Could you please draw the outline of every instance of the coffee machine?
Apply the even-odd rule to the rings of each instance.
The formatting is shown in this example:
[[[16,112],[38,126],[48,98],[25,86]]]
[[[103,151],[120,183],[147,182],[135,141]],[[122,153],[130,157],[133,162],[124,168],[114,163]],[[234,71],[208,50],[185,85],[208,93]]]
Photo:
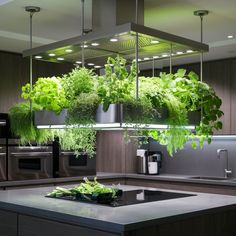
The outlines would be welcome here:
[[[162,163],[162,153],[159,151],[149,151],[145,149],[137,149],[137,154],[138,174],[153,175],[158,175],[160,174],[160,170]]]

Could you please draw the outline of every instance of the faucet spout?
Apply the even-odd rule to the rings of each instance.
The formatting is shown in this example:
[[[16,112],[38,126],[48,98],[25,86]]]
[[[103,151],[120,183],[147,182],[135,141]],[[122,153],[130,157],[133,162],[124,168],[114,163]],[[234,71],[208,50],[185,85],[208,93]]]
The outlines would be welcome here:
[[[226,149],[217,149],[217,157],[220,158],[221,158],[221,152],[225,152],[226,153],[225,158],[226,156],[226,168],[224,170],[224,177],[227,178],[232,174],[232,170],[229,170],[228,155],[228,150]]]

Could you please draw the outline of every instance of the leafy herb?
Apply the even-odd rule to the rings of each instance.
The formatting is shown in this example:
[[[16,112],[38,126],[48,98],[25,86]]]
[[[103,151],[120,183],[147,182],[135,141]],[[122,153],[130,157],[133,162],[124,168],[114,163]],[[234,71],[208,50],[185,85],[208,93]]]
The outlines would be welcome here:
[[[105,75],[99,77],[97,92],[103,106],[104,111],[108,110],[110,104],[117,104],[122,103],[128,99],[133,97],[132,90],[134,80],[135,76],[135,64],[133,63],[130,68],[130,71],[128,72],[125,59],[118,56],[114,59],[109,57],[105,66]]]
[[[37,104],[39,110],[45,109],[46,110],[50,110],[55,112],[58,113],[64,108],[68,107],[68,102],[65,97],[65,93],[63,88],[61,84],[61,79],[57,77],[54,77],[50,78],[39,78],[33,86],[32,91],[30,91],[30,85],[29,83],[22,87],[22,98],[27,99],[31,99],[32,103]]]
[[[50,130],[42,129],[37,129],[33,124],[32,119],[32,115],[30,109],[29,103],[20,103],[10,108],[9,112],[10,122],[11,132],[16,136],[20,138],[20,143],[23,144],[28,144],[32,141],[34,141],[38,143],[45,143],[50,140],[53,140],[53,136]],[[38,109],[38,108],[34,103],[33,105],[33,109]]]
[[[65,95],[68,100],[70,103],[74,103],[82,93],[91,93],[94,89],[95,82],[94,77],[95,75],[92,70],[91,70],[84,68],[77,68],[73,70],[72,71],[72,72],[63,76],[63,87],[65,91]]]
[[[88,128],[67,128],[69,129],[65,129],[55,130],[55,135],[59,137],[59,141],[61,145],[61,148],[65,150],[74,151],[76,156],[80,156],[81,152],[85,152],[89,157],[93,157],[95,153],[96,145],[96,130]]]

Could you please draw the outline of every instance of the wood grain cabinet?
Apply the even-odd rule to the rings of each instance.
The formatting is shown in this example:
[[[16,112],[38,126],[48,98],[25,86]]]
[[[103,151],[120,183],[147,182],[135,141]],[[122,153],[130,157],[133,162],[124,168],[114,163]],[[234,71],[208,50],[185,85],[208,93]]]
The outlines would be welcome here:
[[[17,236],[17,214],[15,213],[10,212],[6,211],[0,210],[0,236]]]

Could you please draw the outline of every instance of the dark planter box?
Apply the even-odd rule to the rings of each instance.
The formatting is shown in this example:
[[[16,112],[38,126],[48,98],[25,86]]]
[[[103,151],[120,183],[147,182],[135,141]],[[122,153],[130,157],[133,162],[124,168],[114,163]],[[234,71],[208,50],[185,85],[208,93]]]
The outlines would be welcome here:
[[[159,124],[163,124],[165,123],[168,116],[168,110],[166,109],[161,108],[154,110],[153,110],[148,113],[147,113],[143,110],[141,106],[134,106],[127,104],[110,104],[109,108],[105,113],[103,110],[103,106],[99,105],[96,116],[96,122],[101,124],[108,123],[132,123]]]
[[[39,125],[64,125],[65,123],[68,112],[68,110],[67,109],[63,109],[60,114],[56,114],[56,113],[52,111],[46,110],[35,111],[34,114],[34,123],[36,126]]]

